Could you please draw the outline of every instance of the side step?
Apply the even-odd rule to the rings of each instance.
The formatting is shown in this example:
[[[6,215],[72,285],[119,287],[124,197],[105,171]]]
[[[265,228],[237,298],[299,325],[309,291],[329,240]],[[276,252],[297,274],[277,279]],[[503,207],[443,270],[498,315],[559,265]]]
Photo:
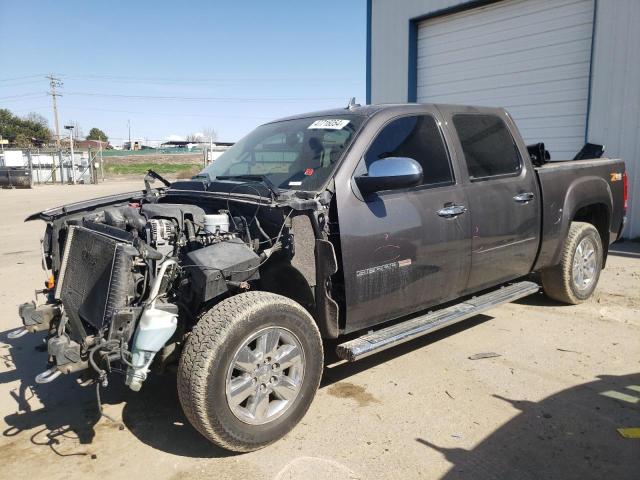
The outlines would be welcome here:
[[[474,316],[499,305],[513,301],[537,292],[540,287],[536,283],[528,281],[522,281],[470,299],[463,302],[444,309],[431,312],[426,314],[364,335],[360,337],[338,345],[336,351],[338,358],[352,362],[432,332]]]

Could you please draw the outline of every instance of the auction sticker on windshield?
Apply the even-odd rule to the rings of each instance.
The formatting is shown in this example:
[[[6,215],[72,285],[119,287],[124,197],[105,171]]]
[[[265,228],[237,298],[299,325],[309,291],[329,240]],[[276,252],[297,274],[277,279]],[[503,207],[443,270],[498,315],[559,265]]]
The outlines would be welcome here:
[[[349,124],[350,120],[340,119],[324,119],[320,120],[315,120],[307,129],[321,129],[338,130],[342,129]]]

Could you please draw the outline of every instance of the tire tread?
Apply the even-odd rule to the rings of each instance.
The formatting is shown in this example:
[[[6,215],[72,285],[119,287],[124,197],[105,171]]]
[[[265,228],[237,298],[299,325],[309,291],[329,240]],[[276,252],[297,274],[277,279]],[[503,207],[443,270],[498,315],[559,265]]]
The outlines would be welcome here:
[[[584,222],[572,222],[565,240],[560,261],[557,265],[546,269],[541,272],[542,283],[545,294],[551,298],[560,302],[570,304],[578,304],[584,302],[588,297],[584,299],[577,297],[571,287],[572,276],[573,256],[579,240],[585,236],[585,232],[595,234],[596,241],[598,249],[597,254],[602,256],[602,245],[598,231],[592,224]],[[598,279],[596,276],[596,283]]]
[[[253,312],[269,305],[278,304],[292,309],[302,316],[306,317],[317,342],[321,343],[320,334],[314,320],[304,308],[296,302],[284,296],[262,291],[254,291],[233,296],[224,300],[203,315],[193,329],[187,341],[181,356],[177,379],[178,393],[183,410],[190,423],[207,439],[225,449],[238,452],[252,451],[265,445],[251,443],[249,439],[243,439],[226,429],[218,419],[209,416],[207,403],[207,390],[210,372],[210,366],[224,344],[234,325],[240,322],[249,320]]]

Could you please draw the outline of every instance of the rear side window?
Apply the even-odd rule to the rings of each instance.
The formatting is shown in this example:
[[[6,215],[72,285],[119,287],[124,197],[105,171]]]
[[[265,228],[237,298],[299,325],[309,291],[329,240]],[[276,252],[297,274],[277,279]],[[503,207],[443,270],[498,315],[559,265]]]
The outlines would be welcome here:
[[[434,118],[429,115],[418,115],[398,118],[386,125],[375,139],[365,155],[365,161],[367,169],[374,161],[389,157],[408,157],[414,159],[423,167],[423,185],[444,185],[453,183],[453,177],[450,162],[441,132]]]
[[[502,119],[494,115],[459,114],[453,116],[453,122],[461,143],[471,180],[503,175],[516,174],[521,171],[521,159],[514,140]]]

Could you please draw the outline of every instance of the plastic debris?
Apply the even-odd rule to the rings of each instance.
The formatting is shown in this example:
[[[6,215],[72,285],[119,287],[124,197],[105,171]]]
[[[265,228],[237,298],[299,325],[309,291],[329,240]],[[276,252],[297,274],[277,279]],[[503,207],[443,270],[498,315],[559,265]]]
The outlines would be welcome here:
[[[622,437],[630,439],[640,439],[640,427],[631,427],[629,428],[618,428],[617,430]]]
[[[486,352],[484,353],[480,353],[472,355],[468,357],[471,360],[476,360],[480,359],[491,358],[500,357],[501,355],[494,352]]]

